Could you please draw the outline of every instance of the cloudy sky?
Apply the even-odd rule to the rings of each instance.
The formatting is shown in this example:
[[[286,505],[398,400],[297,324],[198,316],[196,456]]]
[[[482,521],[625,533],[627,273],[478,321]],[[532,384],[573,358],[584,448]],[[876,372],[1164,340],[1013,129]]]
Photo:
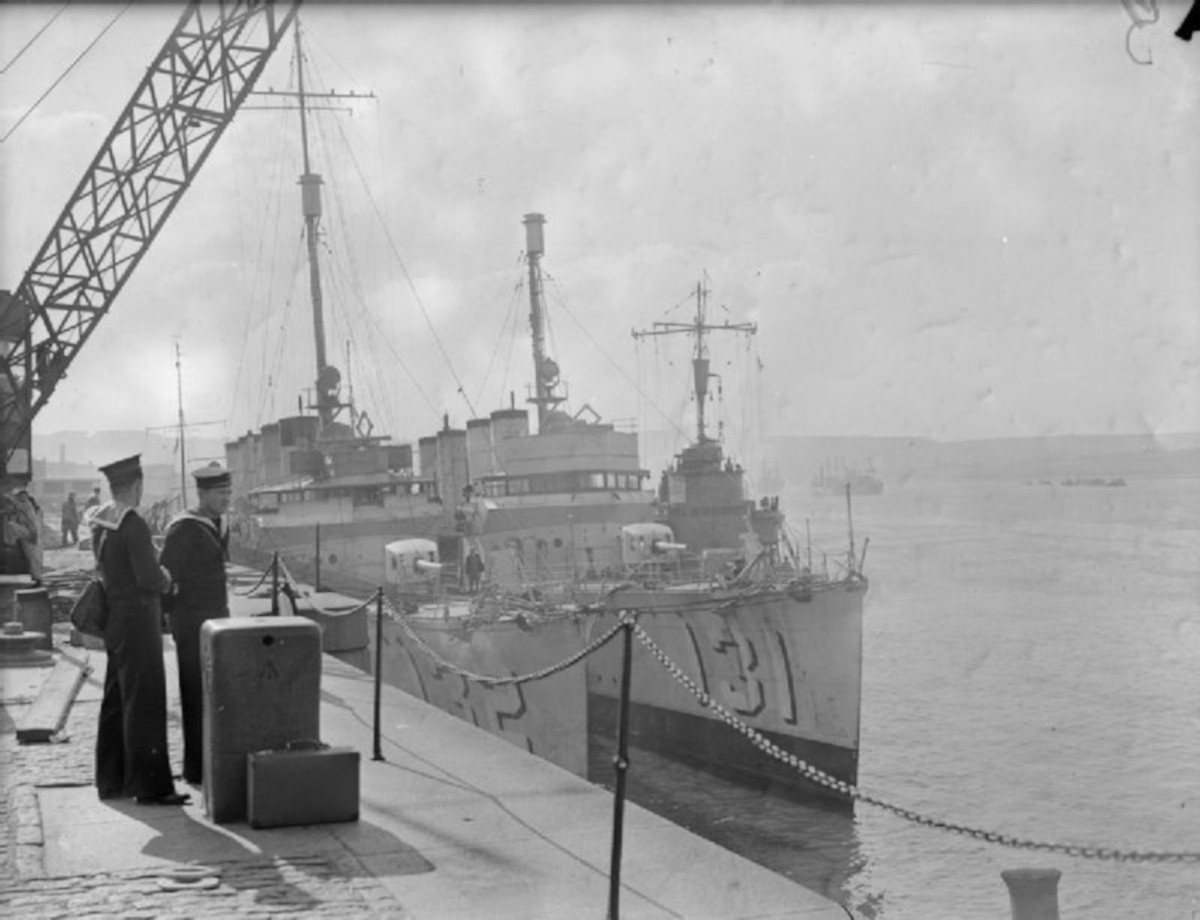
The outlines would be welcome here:
[[[545,213],[551,350],[569,384],[570,405],[650,428],[687,427],[686,341],[634,341],[630,329],[688,318],[697,280],[707,278],[711,319],[757,323],[756,337],[716,336],[711,345],[729,426],[816,435],[910,435],[949,439],[1071,433],[1200,431],[1200,46],[1173,37],[1188,3],[1159,2],[1160,21],[1133,33],[1121,2],[1052,5],[680,5],[642,9],[630,5],[304,6],[302,16],[309,87],[376,95],[314,119],[312,165],[325,179],[324,259],[330,355],[380,428],[411,441],[449,416],[454,425],[526,395],[530,369],[521,215]],[[167,426],[177,419],[174,346],[181,348],[185,413],[209,435],[228,436],[292,411],[315,372],[296,176],[301,172],[296,112],[242,110],[37,422],[36,431]],[[0,147],[0,286],[15,288],[75,184],[177,19],[182,5],[128,10]],[[119,11],[119,6],[71,4],[28,51],[17,55],[59,6],[0,4],[0,133],[8,132]],[[258,88],[295,86],[291,39],[276,52]]]

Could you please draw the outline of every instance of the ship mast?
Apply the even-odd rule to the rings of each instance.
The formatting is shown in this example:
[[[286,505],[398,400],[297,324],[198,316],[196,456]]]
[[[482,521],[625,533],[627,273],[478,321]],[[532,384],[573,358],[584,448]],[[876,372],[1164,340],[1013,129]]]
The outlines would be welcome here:
[[[316,346],[316,406],[322,432],[332,423],[337,405],[336,389],[340,376],[337,369],[327,364],[323,311],[323,303],[318,255],[318,239],[320,219],[322,214],[321,193],[322,177],[311,170],[308,142],[307,107],[304,79],[304,65],[300,26],[298,18],[295,24],[298,98],[304,171],[299,180],[301,191],[310,280],[310,293],[313,316],[314,338]]]
[[[719,325],[706,323],[706,303],[708,292],[702,280],[696,285],[696,315],[691,323],[655,322],[650,330],[632,330],[634,338],[663,335],[688,334],[695,336],[695,342],[692,361],[694,381],[694,388],[697,405],[697,444],[710,440],[706,434],[705,411],[708,389],[708,380],[712,375],[709,370],[710,365],[705,337],[707,333],[718,331],[738,332],[748,334],[756,334],[756,325],[752,323],[740,323],[732,324],[727,321]]]
[[[535,395],[527,401],[537,404],[538,410],[539,431],[545,425],[549,411],[566,398],[555,391],[559,381],[559,368],[556,362],[545,353],[545,323],[543,301],[543,287],[540,259],[544,252],[543,215],[539,213],[529,213],[524,216],[523,223],[526,229],[526,258],[528,265],[531,312],[530,317],[534,361]]]
[[[312,171],[308,138],[308,115],[311,110],[337,108],[333,106],[313,106],[310,99],[337,100],[374,98],[374,93],[340,92],[313,92],[305,89],[303,52],[300,23],[298,17],[294,24],[297,76],[296,92],[270,90],[252,93],[256,96],[290,97],[296,100],[300,118],[303,172],[299,179],[301,191],[309,274],[316,358],[315,405],[309,406],[316,409],[320,422],[320,430],[324,433],[336,419],[339,411],[350,406],[339,399],[341,376],[337,368],[327,363],[322,291],[318,253],[322,204],[321,195],[322,177]],[[281,106],[246,106],[253,109],[275,109]]]
[[[182,393],[182,383],[180,349],[178,339],[175,343],[175,365],[177,373],[178,430],[180,461],[181,510],[187,509],[186,464],[185,427]]]

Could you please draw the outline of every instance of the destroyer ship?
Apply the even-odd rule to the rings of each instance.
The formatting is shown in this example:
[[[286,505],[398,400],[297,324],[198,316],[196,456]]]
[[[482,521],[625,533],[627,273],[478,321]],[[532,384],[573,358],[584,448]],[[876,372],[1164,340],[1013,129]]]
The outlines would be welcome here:
[[[639,460],[637,433],[619,430],[589,407],[565,412],[558,366],[545,350],[543,289],[544,217],[535,213],[524,216],[534,373],[532,412],[510,404],[455,428],[446,416],[439,430],[419,439],[417,450],[375,434],[324,354],[317,238],[321,215],[321,177],[309,170],[307,150],[301,186],[317,342],[315,387],[307,408],[226,443],[226,460],[242,495],[233,524],[235,559],[262,564],[277,556],[294,574],[320,585],[365,593],[385,585],[394,614],[383,618],[381,674],[386,681],[584,776],[588,733],[609,730],[620,685],[620,657],[612,643],[571,669],[560,666],[629,611],[664,655],[722,706],[782,748],[847,783],[856,781],[860,701],[862,601],[866,586],[851,546],[840,575],[817,574],[802,566],[785,536],[777,499],[748,500],[742,474],[703,427],[707,361],[702,288],[698,290],[695,373],[698,432],[655,489]],[[634,742],[745,776],[805,786],[797,772],[759,754],[640,646],[635,652],[630,728]],[[465,594],[461,565],[473,549],[485,561],[486,591]],[[504,677],[554,671],[531,682],[500,684],[468,680],[464,674]]]

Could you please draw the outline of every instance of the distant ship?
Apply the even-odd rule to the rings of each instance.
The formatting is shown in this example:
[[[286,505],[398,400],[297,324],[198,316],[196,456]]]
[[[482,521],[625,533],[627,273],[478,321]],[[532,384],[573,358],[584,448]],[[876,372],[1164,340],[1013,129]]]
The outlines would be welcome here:
[[[844,495],[848,486],[852,495],[877,495],[883,492],[883,483],[875,473],[873,466],[869,462],[866,468],[862,470],[843,464],[837,469],[823,466],[811,484],[813,495]]]

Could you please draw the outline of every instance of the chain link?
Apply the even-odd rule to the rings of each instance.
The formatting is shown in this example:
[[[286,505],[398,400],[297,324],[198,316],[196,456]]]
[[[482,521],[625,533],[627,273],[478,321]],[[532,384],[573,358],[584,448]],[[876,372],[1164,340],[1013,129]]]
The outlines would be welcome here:
[[[266,581],[271,571],[269,567],[263,571],[258,581],[250,588],[246,591],[234,591],[235,595],[245,597],[253,595]]]
[[[806,761],[784,750],[719,704],[663,652],[628,611],[620,612],[618,624],[561,662],[528,674],[499,677],[475,673],[443,658],[416,633],[405,615],[398,611],[386,595],[380,594],[383,610],[418,648],[439,666],[466,679],[490,686],[518,685],[546,678],[573,666],[605,645],[628,626],[655,659],[705,707],[761,751],[791,767],[810,781],[855,801],[876,807],[911,823],[968,837],[1010,848],[1052,852],[1085,859],[1126,862],[1183,863],[1200,862],[1200,852],[1178,851],[1142,851],[1031,840],[935,818],[885,800],[829,775]],[[339,612],[325,611],[312,602],[310,594],[309,600],[314,609],[326,614],[342,615],[366,608],[376,599],[370,598],[351,610]],[[284,580],[295,592],[296,582],[280,559]],[[265,581],[266,573],[253,590]]]
[[[640,625],[634,623],[632,627],[638,638],[656,660],[703,705],[765,753],[787,764],[813,782],[853,799],[884,810],[912,823],[974,838],[1006,847],[1054,852],[1086,859],[1134,862],[1192,863],[1200,861],[1200,852],[1164,852],[1119,850],[1114,848],[1076,845],[1030,840],[955,823],[928,816],[864,792],[857,787],[832,777],[798,757],[783,750],[720,705],[667,657]]]
[[[619,623],[603,635],[564,660],[556,664],[528,674],[505,677],[498,677],[478,674],[465,669],[443,658],[433,649],[413,630],[406,617],[393,606],[389,598],[384,596],[383,601],[385,610],[390,618],[396,622],[417,647],[441,667],[467,679],[491,686],[517,685],[545,678],[571,667],[610,641],[621,631],[623,624]]]

